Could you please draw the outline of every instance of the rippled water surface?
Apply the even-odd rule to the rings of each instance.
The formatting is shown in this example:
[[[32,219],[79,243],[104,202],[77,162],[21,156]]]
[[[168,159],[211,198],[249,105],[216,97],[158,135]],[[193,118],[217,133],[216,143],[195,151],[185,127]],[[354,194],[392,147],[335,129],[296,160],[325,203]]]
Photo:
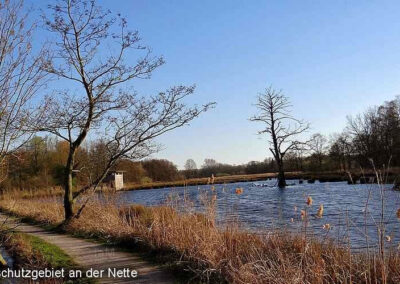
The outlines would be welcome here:
[[[328,233],[329,237],[339,242],[349,243],[347,237],[349,237],[352,248],[358,248],[376,245],[378,236],[377,229],[381,219],[382,203],[381,192],[384,196],[384,210],[385,236],[390,236],[391,242],[386,242],[388,246],[397,246],[400,240],[400,222],[395,214],[400,205],[400,192],[391,190],[391,185],[384,186],[384,190],[377,184],[365,184],[349,185],[345,182],[301,184],[296,180],[289,182],[294,183],[282,191],[275,186],[276,180],[267,181],[234,183],[222,185],[214,185],[216,191],[212,191],[210,185],[143,190],[120,192],[119,196],[124,204],[137,203],[147,205],[156,205],[163,204],[170,195],[183,197],[185,195],[193,201],[197,210],[201,210],[201,193],[207,192],[210,197],[213,193],[217,195],[217,211],[219,220],[226,220],[233,216],[237,216],[242,225],[252,230],[262,231],[266,229],[277,228],[283,228],[293,231],[299,231],[304,230],[304,222],[300,217],[300,210],[306,209],[308,213],[307,231],[321,237],[325,237],[327,231],[323,229],[323,224],[330,224],[332,228]],[[314,217],[321,203],[324,207],[323,219]],[[305,205],[308,196],[312,197],[313,205],[309,207]],[[234,193],[237,187],[243,188],[243,192],[240,196]],[[367,231],[368,241],[365,236]]]

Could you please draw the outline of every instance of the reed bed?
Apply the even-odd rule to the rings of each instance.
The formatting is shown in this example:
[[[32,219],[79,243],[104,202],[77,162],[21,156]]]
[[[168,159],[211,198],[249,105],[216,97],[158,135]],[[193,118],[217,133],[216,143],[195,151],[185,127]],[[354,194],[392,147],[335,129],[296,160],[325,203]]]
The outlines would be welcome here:
[[[166,261],[190,272],[195,277],[189,281],[241,283],[390,283],[400,283],[400,257],[398,251],[386,251],[384,258],[378,253],[352,253],[349,248],[336,246],[332,241],[320,241],[301,234],[290,234],[286,232],[273,231],[261,235],[243,230],[238,223],[231,222],[223,227],[215,226],[215,198],[206,195],[205,200],[206,209],[203,214],[195,213],[186,202],[178,206],[178,202],[169,202],[168,206],[148,207],[137,205],[126,207],[118,207],[112,198],[91,201],[83,212],[79,219],[75,219],[62,229],[70,233],[115,242],[125,246],[140,246],[149,251],[158,252],[169,252]],[[0,201],[0,209],[44,224],[56,226],[63,221],[63,209],[59,198],[35,199],[36,200],[16,199],[9,197]]]

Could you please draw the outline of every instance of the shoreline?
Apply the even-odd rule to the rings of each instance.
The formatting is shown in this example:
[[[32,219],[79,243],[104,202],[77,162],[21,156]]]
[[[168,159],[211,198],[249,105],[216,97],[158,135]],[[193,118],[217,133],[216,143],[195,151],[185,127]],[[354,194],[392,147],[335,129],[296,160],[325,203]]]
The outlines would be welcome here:
[[[373,251],[364,252],[360,251],[354,252],[347,248],[337,244],[327,238],[330,228],[322,235],[323,241],[307,236],[305,231],[295,234],[279,231],[270,231],[270,234],[260,235],[242,228],[236,223],[224,229],[215,226],[214,217],[210,210],[204,215],[186,213],[181,215],[172,207],[158,207],[130,206],[116,210],[113,203],[106,204],[94,203],[88,206],[79,220],[75,220],[65,227],[65,233],[91,239],[96,238],[105,242],[137,251],[141,248],[151,253],[154,261],[160,261],[160,265],[175,273],[192,272],[191,279],[198,278],[199,282],[218,283],[294,283],[300,278],[309,283],[346,283],[351,279],[356,283],[381,282],[381,279],[387,279],[387,283],[397,283],[399,257],[398,253],[381,255],[374,252],[372,258],[366,258],[366,252],[369,256]],[[63,220],[61,203],[54,201],[42,207],[40,202],[32,200],[22,200],[13,204],[10,200],[1,202],[0,207],[6,212],[23,217],[42,224],[57,226]],[[241,262],[226,263],[225,259],[241,259]],[[376,272],[382,265],[384,265],[384,273],[380,274]],[[307,220],[298,220],[307,226]],[[299,257],[304,261],[299,267]],[[209,209],[214,208],[215,204],[209,204]],[[367,270],[369,274],[366,282],[365,274]],[[314,274],[317,269],[322,274]],[[260,274],[260,269],[265,272]],[[194,241],[197,245],[193,246]]]
[[[116,192],[153,189],[170,188],[190,186],[197,186],[211,184],[224,184],[244,182],[266,181],[277,177],[277,173],[263,173],[261,174],[238,175],[220,176],[214,178],[214,182],[210,182],[210,178],[194,178],[183,180],[163,182],[140,183],[128,183],[121,189]],[[344,172],[286,172],[285,175],[287,181],[294,180],[302,180],[302,183],[315,183],[315,181],[319,181],[320,183],[331,182],[346,182],[350,184],[370,184],[377,183],[376,174],[368,171],[363,173],[355,172],[350,173]],[[35,197],[41,197],[58,196],[63,195],[63,190],[59,187],[53,187],[51,188],[38,190],[34,189],[21,191],[17,190],[10,191],[0,194],[0,199],[11,192],[13,192],[15,196],[23,199]],[[397,169],[386,172],[383,179],[380,183],[387,184],[393,184],[395,190],[399,190],[397,184],[400,179],[400,170]],[[97,191],[100,192],[105,192],[111,189],[106,188],[102,188]]]
[[[285,175],[287,180],[292,180],[297,179],[302,180],[306,183],[313,183],[318,180],[320,183],[329,182],[341,182],[345,181],[351,184],[356,184],[377,183],[376,174],[372,172],[358,173],[354,172],[350,173],[344,172],[286,172]],[[184,180],[164,182],[156,182],[141,184],[128,183],[124,188],[118,191],[127,191],[140,190],[155,189],[173,187],[179,187],[211,184],[209,178],[193,178]],[[235,175],[216,177],[215,176],[213,184],[221,184],[243,182],[259,181],[272,179],[277,177],[277,173],[264,173],[262,174]],[[394,172],[388,172],[383,183],[394,183],[397,179],[398,173]]]

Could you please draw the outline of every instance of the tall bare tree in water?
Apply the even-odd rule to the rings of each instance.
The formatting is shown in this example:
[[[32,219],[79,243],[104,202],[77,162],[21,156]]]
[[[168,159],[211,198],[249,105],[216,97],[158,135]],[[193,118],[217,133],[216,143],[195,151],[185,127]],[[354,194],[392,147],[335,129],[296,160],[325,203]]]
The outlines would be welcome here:
[[[135,79],[148,79],[156,68],[164,63],[163,58],[152,56],[150,50],[142,44],[138,33],[127,30],[127,21],[119,15],[114,16],[96,5],[95,1],[77,0],[60,0],[57,4],[49,6],[52,17],[45,19],[46,27],[57,37],[54,43],[55,53],[53,61],[47,67],[48,72],[68,81],[74,92],[65,92],[48,98],[49,110],[41,130],[50,132],[67,141],[69,148],[68,158],[65,166],[64,183],[64,205],[66,221],[79,216],[88,199],[88,195],[83,193],[94,192],[110,170],[120,158],[139,159],[146,157],[159,149],[153,140],[164,133],[187,124],[201,113],[209,109],[212,104],[200,106],[188,107],[181,101],[194,92],[194,87],[176,86],[148,98],[140,97],[130,89],[128,84]],[[107,156],[103,169],[85,185],[73,191],[73,173],[82,170],[76,162],[75,156],[79,148],[90,133],[101,140]],[[87,200],[80,202],[80,208],[75,208],[74,203],[79,196],[85,196]],[[126,57],[129,52],[130,58]]]
[[[265,126],[259,133],[268,135],[270,145],[269,149],[273,155],[278,168],[278,185],[281,189],[286,186],[284,163],[284,157],[288,152],[297,150],[304,147],[305,143],[299,141],[295,138],[300,134],[304,132],[309,128],[309,124],[295,118],[290,113],[291,106],[288,98],[279,91],[274,90],[271,86],[265,90],[265,92],[258,95],[258,96],[256,105],[260,113],[250,118],[251,121],[262,122]]]
[[[45,54],[44,49],[35,56],[32,50],[32,35],[35,29],[35,25],[29,24],[28,15],[24,10],[23,1],[8,1],[0,0],[0,170],[0,183],[6,176],[6,168],[7,156],[11,155],[28,141],[33,132],[27,130],[27,126],[32,127],[40,116],[39,108],[32,107],[32,100],[44,83],[44,78],[46,74],[41,68],[44,62]]]

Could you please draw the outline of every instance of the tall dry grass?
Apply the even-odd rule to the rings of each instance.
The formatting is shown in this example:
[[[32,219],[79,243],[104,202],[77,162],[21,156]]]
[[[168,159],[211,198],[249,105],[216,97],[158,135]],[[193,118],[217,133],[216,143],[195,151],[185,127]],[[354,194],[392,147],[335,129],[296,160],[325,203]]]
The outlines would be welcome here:
[[[319,241],[300,234],[296,235],[276,231],[261,235],[242,230],[238,224],[230,223],[222,228],[215,225],[215,203],[217,202],[213,196],[204,196],[204,202],[206,209],[204,214],[199,214],[190,209],[190,203],[180,204],[178,209],[178,202],[170,202],[169,206],[149,207],[134,205],[127,207],[118,207],[112,198],[91,201],[79,219],[73,221],[65,228],[68,232],[89,237],[96,237],[126,245],[141,245],[149,250],[170,252],[168,260],[173,262],[181,268],[192,271],[198,280],[207,282],[254,283],[400,283],[400,258],[398,252],[388,251],[383,259],[379,253],[353,253],[343,247],[339,247],[329,241]],[[1,209],[42,223],[56,225],[63,221],[63,210],[59,198],[30,200],[22,199],[16,200],[10,197],[0,201]]]

